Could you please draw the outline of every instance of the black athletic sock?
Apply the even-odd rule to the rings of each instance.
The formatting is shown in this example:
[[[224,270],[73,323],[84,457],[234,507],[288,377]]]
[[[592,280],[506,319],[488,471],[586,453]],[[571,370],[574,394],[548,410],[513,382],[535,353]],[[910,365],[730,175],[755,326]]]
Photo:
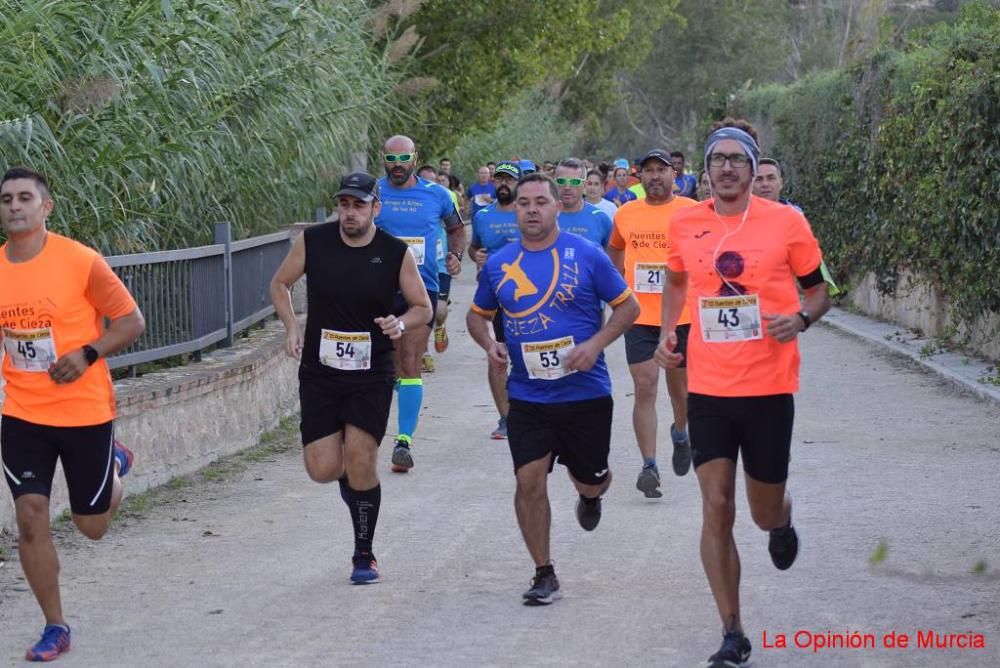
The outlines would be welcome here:
[[[536,567],[536,576],[553,575],[554,573],[554,568],[552,564],[547,564],[547,565]]]
[[[580,493],[580,498],[586,506],[591,507],[601,500],[601,496],[590,498],[592,497],[587,497]]]
[[[346,504],[350,505],[349,494],[349,486],[348,479],[346,471],[343,476],[338,479],[340,494],[343,500]]]
[[[355,553],[371,553],[373,537],[377,522],[381,499],[381,488],[379,484],[370,490],[360,491],[352,489],[346,483],[342,485],[342,491],[345,495],[345,499],[350,511],[355,538]]]

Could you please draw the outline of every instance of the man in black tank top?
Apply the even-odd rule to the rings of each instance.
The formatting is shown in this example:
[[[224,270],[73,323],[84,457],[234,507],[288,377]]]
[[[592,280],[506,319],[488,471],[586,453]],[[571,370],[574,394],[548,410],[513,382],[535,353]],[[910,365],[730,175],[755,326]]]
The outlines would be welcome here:
[[[368,174],[356,173],[345,177],[337,194],[339,221],[310,227],[297,240],[270,283],[270,291],[276,312],[286,329],[285,353],[302,361],[299,370],[302,438],[305,467],[310,478],[322,484],[338,480],[342,497],[351,513],[355,535],[352,582],[364,585],[378,581],[377,563],[372,552],[372,540],[382,497],[376,467],[377,449],[386,431],[394,384],[393,343],[406,329],[427,323],[433,312],[413,255],[404,242],[375,227],[373,222],[380,209],[378,182]],[[295,317],[290,298],[290,289],[304,274],[307,278],[307,318],[304,336]],[[410,308],[398,318],[391,313],[396,292],[401,292]]]

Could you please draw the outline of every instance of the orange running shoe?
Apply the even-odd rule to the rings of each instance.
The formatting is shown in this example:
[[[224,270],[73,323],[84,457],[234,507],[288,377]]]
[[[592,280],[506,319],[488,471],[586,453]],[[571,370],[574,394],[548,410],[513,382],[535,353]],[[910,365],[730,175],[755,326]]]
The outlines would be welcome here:
[[[435,347],[436,352],[441,353],[445,352],[447,350],[449,343],[448,333],[444,325],[436,326],[434,331]]]

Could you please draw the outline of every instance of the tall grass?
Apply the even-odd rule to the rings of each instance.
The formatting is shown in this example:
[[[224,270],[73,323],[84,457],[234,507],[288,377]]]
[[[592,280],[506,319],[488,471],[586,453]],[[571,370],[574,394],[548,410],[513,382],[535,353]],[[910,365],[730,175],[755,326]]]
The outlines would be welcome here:
[[[230,220],[238,237],[265,232],[296,219],[310,218],[314,206],[328,205],[332,189],[353,152],[365,151],[367,135],[379,136],[395,115],[393,89],[400,81],[387,56],[391,45],[375,48],[370,34],[371,12],[364,0],[105,0],[96,3],[71,0],[0,0],[0,147],[0,169],[23,162],[47,174],[58,205],[49,226],[86,241],[106,252],[133,252],[210,242],[213,223]]]

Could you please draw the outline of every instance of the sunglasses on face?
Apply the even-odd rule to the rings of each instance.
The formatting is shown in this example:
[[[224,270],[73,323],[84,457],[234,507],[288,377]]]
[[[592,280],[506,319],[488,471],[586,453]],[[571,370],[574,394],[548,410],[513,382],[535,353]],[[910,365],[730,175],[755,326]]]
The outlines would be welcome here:
[[[384,162],[391,163],[401,162],[400,163],[410,162],[414,157],[412,153],[401,153],[397,154],[389,153],[383,154]]]
[[[571,186],[576,187],[580,186],[584,184],[584,179],[580,178],[568,177],[556,177],[555,180],[556,184],[560,186]]]

